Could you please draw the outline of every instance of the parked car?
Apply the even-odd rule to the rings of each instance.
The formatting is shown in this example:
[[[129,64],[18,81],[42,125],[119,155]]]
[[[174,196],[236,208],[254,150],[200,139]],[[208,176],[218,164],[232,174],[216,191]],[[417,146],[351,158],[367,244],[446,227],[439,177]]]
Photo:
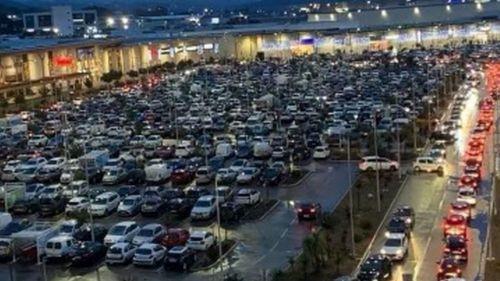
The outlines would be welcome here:
[[[136,249],[133,259],[133,265],[144,265],[153,266],[164,260],[166,252],[166,248],[158,244],[152,243],[145,243],[140,246]]]
[[[108,231],[108,230],[104,225],[97,223],[91,224],[88,223],[84,224],[75,232],[73,236],[76,240],[81,241],[92,241],[92,231],[95,241],[102,243],[103,243],[105,237]]]
[[[195,204],[191,211],[191,220],[205,220],[210,219],[215,215],[216,209],[216,198],[212,195],[206,195],[201,197],[200,197]]]
[[[132,244],[136,245],[140,245],[146,243],[159,243],[163,237],[166,233],[165,229],[162,225],[155,223],[144,225],[141,229],[137,234],[132,240]]]
[[[71,263],[71,266],[89,266],[95,264],[99,261],[104,257],[106,253],[106,249],[103,244],[97,242],[85,241],[74,245],[73,248]]]
[[[55,236],[57,237],[50,238],[45,245],[45,252],[46,258],[51,259],[61,259],[70,257],[73,253],[72,248],[76,242],[73,237],[69,236]]]
[[[160,215],[165,208],[165,201],[161,198],[158,196],[151,196],[146,198],[141,206],[141,214],[144,216],[156,216]]]
[[[90,210],[93,216],[106,216],[110,214],[116,210],[117,209],[120,202],[120,198],[118,194],[115,192],[106,192],[99,195],[92,201]]]
[[[261,200],[259,191],[252,189],[248,189],[244,188],[246,189],[240,189],[237,193],[235,197],[235,202],[241,204],[249,205],[253,205],[257,204]]]
[[[209,249],[211,247],[215,245],[215,238],[212,233],[205,231],[194,231],[189,238],[187,242],[187,247],[194,250],[205,251]]]
[[[105,260],[107,265],[121,264],[125,264],[131,262],[134,256],[137,249],[137,247],[127,242],[119,242],[109,247],[106,254],[106,260]]]
[[[170,249],[176,246],[184,246],[187,242],[190,236],[190,235],[189,231],[185,229],[175,228],[169,228],[166,233],[161,240],[160,243],[168,249]]]
[[[196,252],[185,246],[175,246],[168,251],[165,258],[164,262],[164,266],[165,270],[172,270],[185,272],[189,270],[194,264],[196,260]]]
[[[117,214],[124,217],[127,216],[133,216],[139,213],[141,209],[141,206],[143,202],[143,199],[141,195],[130,195],[126,197],[120,202],[117,210]]]
[[[108,247],[116,243],[121,242],[131,242],[134,236],[139,232],[140,228],[135,221],[124,221],[118,223],[111,227],[104,239],[104,244]]]

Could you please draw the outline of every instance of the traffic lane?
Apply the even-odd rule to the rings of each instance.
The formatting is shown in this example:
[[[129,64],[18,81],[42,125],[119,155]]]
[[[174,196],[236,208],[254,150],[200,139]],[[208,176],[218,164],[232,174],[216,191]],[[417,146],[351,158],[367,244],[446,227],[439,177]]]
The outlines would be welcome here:
[[[350,186],[346,176],[349,169],[345,163],[317,163],[315,171],[296,188],[288,188],[274,189],[273,197],[280,200],[280,204],[267,219],[251,223],[244,224],[233,234],[240,243],[229,260],[232,268],[236,269],[246,279],[253,280],[258,277],[262,270],[269,271],[276,268],[282,268],[290,258],[296,256],[302,247],[302,241],[311,231],[315,224],[310,222],[298,222],[296,218],[296,202],[319,202],[323,207],[323,211],[331,211],[342,199]],[[353,176],[357,168],[351,164],[350,170]]]

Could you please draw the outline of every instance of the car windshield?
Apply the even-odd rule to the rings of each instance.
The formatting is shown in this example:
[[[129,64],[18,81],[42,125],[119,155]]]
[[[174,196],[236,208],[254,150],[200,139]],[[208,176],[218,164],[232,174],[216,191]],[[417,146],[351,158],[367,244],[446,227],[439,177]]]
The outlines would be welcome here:
[[[143,255],[151,255],[151,249],[140,248],[136,250],[136,254]]]
[[[107,200],[104,198],[96,198],[93,203],[94,204],[99,205],[103,205],[107,204]]]
[[[366,262],[362,265],[361,270],[364,271],[370,272],[373,271],[377,271],[381,268],[381,264],[380,262],[376,262],[370,261],[371,262]]]
[[[36,170],[36,168],[26,168],[28,169],[23,169],[23,173],[26,174],[33,174]]]
[[[110,229],[109,234],[114,235],[123,235],[126,229],[126,226],[120,225],[116,226],[114,226],[114,227]]]
[[[210,201],[206,200],[200,200],[199,202],[198,200],[195,206],[196,207],[210,207],[211,205]]]
[[[124,205],[129,206],[134,205],[135,200],[133,199],[125,199],[123,202]]]
[[[37,185],[28,185],[26,189],[27,192],[35,192],[37,188]]]
[[[115,254],[120,254],[122,253],[122,249],[118,247],[111,247],[109,250],[110,253]]]
[[[402,240],[400,239],[388,239],[387,241],[386,239],[385,246],[390,247],[398,247],[402,245]]]
[[[153,230],[151,229],[141,229],[138,234],[138,236],[147,237],[152,237],[153,235]]]
[[[62,233],[72,233],[74,228],[74,227],[75,226],[66,224],[61,226],[60,231]]]

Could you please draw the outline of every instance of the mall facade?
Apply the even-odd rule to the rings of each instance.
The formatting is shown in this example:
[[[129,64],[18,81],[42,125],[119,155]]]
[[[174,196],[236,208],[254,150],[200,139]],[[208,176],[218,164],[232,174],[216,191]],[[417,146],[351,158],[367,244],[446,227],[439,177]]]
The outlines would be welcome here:
[[[98,86],[102,75],[112,70],[120,71],[125,74],[130,71],[162,64],[168,62],[177,62],[190,59],[196,61],[202,59],[228,57],[244,60],[251,60],[261,56],[286,58],[295,55],[318,53],[331,53],[339,51],[352,52],[360,52],[364,50],[381,50],[391,46],[397,49],[414,47],[418,44],[430,46],[461,44],[465,42],[485,42],[500,39],[500,22],[497,18],[491,17],[490,13],[500,15],[500,7],[497,1],[491,6],[484,5],[468,20],[462,17],[453,20],[452,15],[448,15],[446,20],[440,22],[431,18],[424,22],[403,26],[396,21],[390,22],[391,10],[384,10],[389,19],[382,23],[375,18],[373,26],[368,26],[364,23],[347,25],[340,21],[319,20],[300,24],[253,26],[224,30],[178,34],[158,34],[128,38],[100,39],[27,39],[5,38],[0,43],[0,95],[12,101],[16,95],[24,95],[28,98],[36,94],[41,87],[53,88],[59,87],[65,91],[81,87],[86,79],[92,80],[94,86]],[[407,8],[408,16],[415,15],[415,8]],[[312,15],[312,19],[323,19],[324,15]]]

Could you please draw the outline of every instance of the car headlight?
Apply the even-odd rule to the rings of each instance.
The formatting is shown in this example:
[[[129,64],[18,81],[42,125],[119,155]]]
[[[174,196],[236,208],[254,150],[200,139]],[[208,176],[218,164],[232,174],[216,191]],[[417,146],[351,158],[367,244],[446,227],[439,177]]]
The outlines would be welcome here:
[[[389,238],[388,237],[390,236],[390,232],[388,231],[385,232],[385,237]]]
[[[387,250],[383,249],[379,252],[383,255],[387,254],[386,253],[386,251]]]
[[[408,218],[404,221],[408,224],[410,224],[412,221],[412,219],[410,218]]]
[[[402,249],[398,249],[396,252],[397,255],[401,255],[403,253]]]

